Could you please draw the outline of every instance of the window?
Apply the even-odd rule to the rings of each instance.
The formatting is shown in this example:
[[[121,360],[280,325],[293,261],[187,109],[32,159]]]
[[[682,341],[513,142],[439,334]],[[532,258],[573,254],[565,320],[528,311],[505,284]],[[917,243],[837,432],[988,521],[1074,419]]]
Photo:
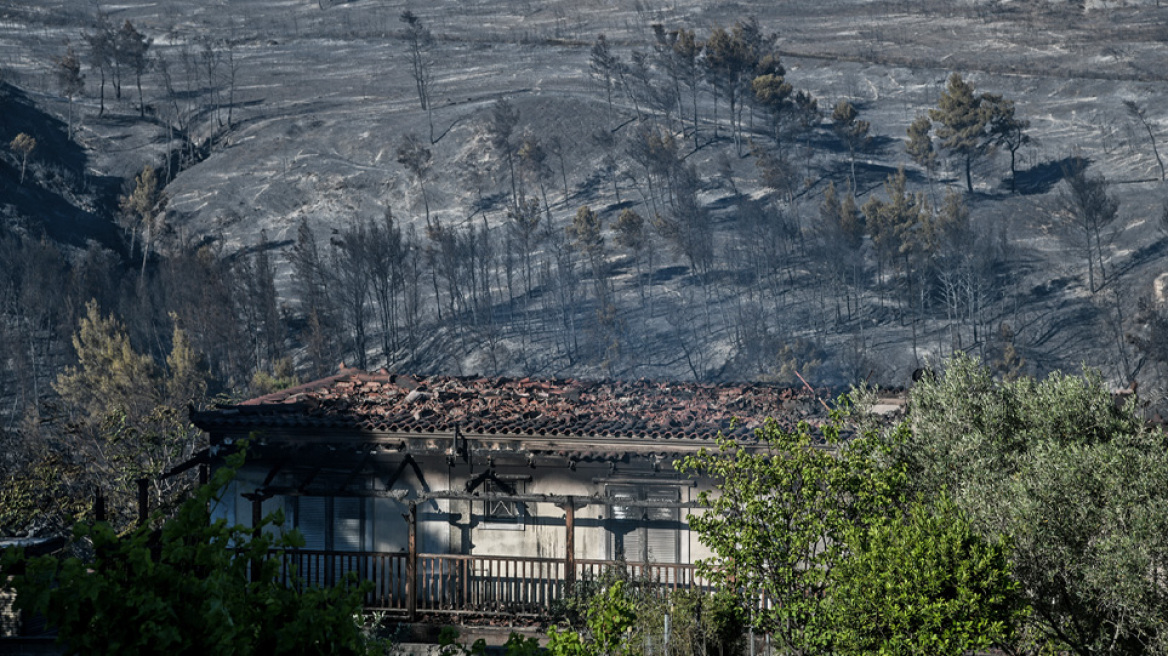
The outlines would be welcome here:
[[[298,529],[305,541],[304,550],[311,552],[325,552],[325,555],[309,553],[292,554],[297,576],[310,585],[330,586],[342,581],[349,572],[361,573],[361,559],[350,554],[365,551],[366,537],[372,535],[372,522],[366,515],[366,499],[359,497],[305,497],[287,497],[286,504],[294,528]]]
[[[483,507],[482,528],[523,530],[525,524],[526,514],[525,502],[503,499],[483,500]],[[484,480],[481,488],[483,495],[505,495],[522,494],[524,490],[524,485],[522,481],[505,481],[501,483],[490,479]]]
[[[305,549],[329,551],[362,551],[366,541],[366,536],[372,533],[365,510],[365,499],[358,497],[290,497],[288,503],[293,527],[299,530],[305,540]]]
[[[636,562],[679,563],[680,514],[678,507],[667,507],[618,505],[621,500],[674,503],[680,500],[679,489],[669,486],[629,485],[610,485],[606,490],[607,495],[618,503],[610,507],[607,529],[609,534],[609,558]]]

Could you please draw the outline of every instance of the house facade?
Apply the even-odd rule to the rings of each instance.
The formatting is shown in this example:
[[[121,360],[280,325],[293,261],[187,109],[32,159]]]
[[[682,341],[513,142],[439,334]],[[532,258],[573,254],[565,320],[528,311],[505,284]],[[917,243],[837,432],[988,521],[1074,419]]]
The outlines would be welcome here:
[[[697,584],[693,562],[710,554],[688,525],[688,514],[701,512],[697,494],[711,483],[677,473],[673,462],[704,447],[713,449],[719,432],[749,442],[768,416],[791,423],[823,413],[811,392],[772,386],[408,376],[347,369],[337,375],[232,406],[192,414],[192,421],[210,435],[211,451],[222,453],[248,439],[248,460],[214,514],[245,525],[278,508],[305,539],[305,547],[289,557],[300,579],[327,585],[351,571],[377,584],[370,605],[413,612],[417,602],[429,610],[537,606],[563,596],[576,580],[595,575],[615,563],[668,585]]]

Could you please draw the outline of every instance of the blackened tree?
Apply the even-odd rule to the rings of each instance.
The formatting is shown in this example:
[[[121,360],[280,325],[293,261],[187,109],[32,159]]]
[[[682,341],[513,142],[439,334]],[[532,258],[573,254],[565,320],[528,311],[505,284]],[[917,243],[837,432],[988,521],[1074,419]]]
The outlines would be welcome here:
[[[68,126],[68,138],[72,139],[74,132],[74,98],[84,90],[84,76],[81,72],[81,65],[80,58],[69,44],[64,55],[54,60],[54,71],[58,87],[61,92],[69,101]]]
[[[142,77],[149,68],[151,61],[147,53],[153,42],[153,38],[148,38],[139,32],[128,19],[115,36],[115,58],[118,64],[133,72],[139,97],[140,116],[145,118],[145,108],[141,83]],[[118,87],[120,93],[120,83]]]

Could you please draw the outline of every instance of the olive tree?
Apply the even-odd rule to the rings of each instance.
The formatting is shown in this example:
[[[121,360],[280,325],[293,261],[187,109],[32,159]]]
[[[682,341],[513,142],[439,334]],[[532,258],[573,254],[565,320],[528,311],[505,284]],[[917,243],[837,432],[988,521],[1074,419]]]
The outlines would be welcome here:
[[[963,355],[946,362],[940,375],[924,377],[910,392],[909,432],[901,453],[916,492],[928,496],[947,491],[978,533],[991,541],[1006,535],[1013,541],[1011,564],[1025,599],[1032,611],[1023,629],[1031,645],[1084,655],[1109,653],[1163,654],[1168,646],[1168,594],[1163,579],[1168,563],[1168,492],[1162,484],[1168,474],[1168,452],[1162,431],[1149,429],[1131,404],[1118,405],[1099,374],[1087,369],[1080,375],[1053,373],[1042,381],[1024,377],[1011,382],[997,382],[983,364]]]

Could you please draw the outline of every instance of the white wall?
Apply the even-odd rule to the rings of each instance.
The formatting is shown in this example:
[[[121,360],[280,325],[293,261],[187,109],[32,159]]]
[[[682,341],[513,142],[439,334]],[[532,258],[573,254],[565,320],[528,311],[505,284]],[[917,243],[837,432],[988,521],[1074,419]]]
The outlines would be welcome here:
[[[498,526],[484,521],[484,501],[432,500],[418,504],[419,547],[422,553],[471,553],[479,555],[522,556],[561,559],[565,557],[566,530],[564,508],[551,503],[527,503],[523,526]],[[519,483],[522,494],[574,495],[582,499],[605,493],[606,480],[632,477],[652,485],[677,485],[680,501],[696,501],[698,489],[687,481],[676,481],[671,472],[655,478],[649,468],[624,466],[612,471],[607,464],[578,463],[574,471],[566,467],[495,466],[494,470],[500,477],[531,476],[531,481]],[[407,501],[380,497],[366,499],[366,548],[374,552],[405,553],[408,545]],[[609,532],[605,529],[610,507],[600,504],[577,507],[575,514],[575,554],[577,559],[609,560]],[[214,511],[216,516],[250,527],[252,503],[241,496],[258,488],[269,471],[263,466],[244,467],[229,489],[229,497]],[[451,468],[445,457],[417,458],[430,491],[464,491],[468,480],[486,468],[485,463],[472,468],[459,459]],[[687,530],[686,514],[699,511],[682,508],[679,512],[681,526],[678,556],[683,563],[710,555],[695,533]],[[413,470],[407,467],[392,488],[415,496],[423,488]],[[264,514],[286,506],[284,497],[276,497],[263,501]],[[385,465],[380,484],[397,469],[397,464]],[[287,528],[291,528],[291,514],[287,512]]]

